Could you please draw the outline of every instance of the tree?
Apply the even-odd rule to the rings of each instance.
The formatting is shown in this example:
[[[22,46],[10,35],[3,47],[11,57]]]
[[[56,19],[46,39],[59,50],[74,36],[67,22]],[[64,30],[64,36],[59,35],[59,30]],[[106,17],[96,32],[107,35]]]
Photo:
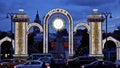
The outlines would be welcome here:
[[[120,30],[120,26],[118,26],[117,29]]]
[[[76,54],[74,55],[79,56],[86,54],[90,53],[89,52],[89,36],[86,29],[82,31],[82,37],[81,44],[76,50]]]
[[[28,34],[28,53],[30,54],[34,52],[32,51],[35,51],[33,47],[34,41],[33,34],[31,33],[32,34]]]

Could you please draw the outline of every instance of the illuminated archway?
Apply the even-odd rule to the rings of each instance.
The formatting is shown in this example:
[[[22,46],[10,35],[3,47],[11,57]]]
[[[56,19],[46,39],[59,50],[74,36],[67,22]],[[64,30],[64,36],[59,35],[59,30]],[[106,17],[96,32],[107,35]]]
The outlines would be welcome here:
[[[88,35],[90,31],[90,28],[88,24],[84,23],[77,23],[79,24],[75,25],[74,30],[74,34],[75,34],[78,28],[81,27],[85,27],[87,30]],[[88,47],[90,48],[90,46]],[[90,40],[89,39],[89,41],[90,41]],[[91,49],[89,49],[89,50],[90,50]]]
[[[4,38],[0,40],[0,56],[2,51],[1,50],[1,46],[4,42],[8,41],[7,42],[11,43],[11,38],[10,38],[6,36],[5,38],[4,36]],[[12,46],[13,50],[15,46],[14,44],[14,40],[12,38]]]
[[[110,36],[108,38],[107,36],[107,41],[113,41],[114,42],[116,46],[116,51],[117,55],[116,59],[117,58],[116,60],[120,60],[120,42],[114,38]],[[102,49],[104,49],[106,41],[106,37],[102,42],[103,42]]]
[[[109,60],[113,62],[115,62],[115,61],[117,58],[116,54],[117,54],[116,50],[116,46],[115,42],[114,42],[110,40],[106,42],[104,46],[103,52],[104,56],[104,60]],[[107,46],[106,44],[107,42]]]
[[[78,23],[74,28],[74,32],[76,32],[79,27],[84,26],[87,30],[88,34],[90,30],[90,29],[89,25],[84,23]]]
[[[14,50],[11,42],[9,41],[4,41],[1,45],[1,54],[0,52],[1,56],[1,60],[6,59],[11,59],[13,56]]]
[[[5,38],[4,36],[4,38],[0,40],[0,46],[1,48],[1,44],[6,41],[7,41],[11,42],[11,38],[10,38],[6,36]],[[14,40],[12,38],[12,46],[14,49]]]
[[[40,32],[43,32],[43,29],[41,25],[37,23],[32,23],[28,25],[27,28],[27,34],[29,34],[29,32],[30,28],[34,27],[38,27],[40,30]]]
[[[41,33],[43,33],[43,29],[41,25],[37,23],[32,23],[27,26],[26,35],[26,42],[27,40],[26,44],[27,46],[26,45],[27,48],[27,52],[28,50],[28,38],[29,30],[33,27],[38,27]]]
[[[48,53],[48,21],[51,16],[55,14],[62,14],[68,18],[69,26],[69,56],[73,56],[73,21],[71,16],[66,10],[57,8],[58,9],[54,9],[50,11],[45,15],[44,22],[44,40],[43,53]]]

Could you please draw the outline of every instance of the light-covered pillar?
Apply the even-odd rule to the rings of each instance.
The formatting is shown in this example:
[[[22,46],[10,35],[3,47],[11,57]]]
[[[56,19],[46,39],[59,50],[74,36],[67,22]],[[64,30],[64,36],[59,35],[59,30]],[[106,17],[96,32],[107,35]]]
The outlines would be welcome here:
[[[27,27],[26,27],[29,21],[29,17],[25,14],[23,9],[20,9],[18,14],[14,15],[13,20],[15,24],[15,51],[14,58],[19,59],[26,59],[27,55],[28,57],[27,50],[27,44],[26,35],[26,31]]]
[[[117,59],[115,60],[120,60],[120,46],[117,46],[116,49],[116,57]]]
[[[104,20],[104,18],[98,13],[97,9],[94,9],[94,10],[93,14],[89,15],[87,19],[88,23],[89,21],[90,27],[90,36],[89,34],[90,40],[90,53],[89,51],[90,54],[89,55],[94,57],[101,58],[99,59],[103,58],[102,49],[102,23]]]

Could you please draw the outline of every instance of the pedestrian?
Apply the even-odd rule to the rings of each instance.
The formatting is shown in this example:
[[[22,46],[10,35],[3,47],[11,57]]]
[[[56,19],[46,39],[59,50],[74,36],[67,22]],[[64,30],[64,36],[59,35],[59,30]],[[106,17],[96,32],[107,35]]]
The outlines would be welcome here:
[[[46,68],[45,62],[43,62],[42,67],[42,68]]]
[[[51,59],[50,67],[53,68],[55,68],[55,64],[53,59]]]

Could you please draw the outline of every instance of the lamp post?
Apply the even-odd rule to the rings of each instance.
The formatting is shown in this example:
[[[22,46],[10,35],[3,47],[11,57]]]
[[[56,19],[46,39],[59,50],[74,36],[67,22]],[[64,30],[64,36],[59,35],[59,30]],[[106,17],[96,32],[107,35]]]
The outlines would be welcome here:
[[[103,14],[101,15],[105,17],[106,27],[106,35],[105,33],[106,37],[106,48],[107,46],[107,35],[108,29],[107,24],[108,26],[107,22],[108,24],[108,15],[110,19],[111,17],[112,19],[112,13],[110,12],[103,12],[105,13],[101,13]]]
[[[10,12],[9,14],[8,12],[6,18],[9,18],[10,16],[11,22],[11,46],[12,44],[12,39],[13,35],[12,37],[13,30],[12,32],[13,28],[13,23],[12,25],[13,21],[13,16],[17,14],[17,13]],[[12,48],[11,50],[11,55],[12,55]],[[11,56],[11,57],[12,57],[12,56]]]

